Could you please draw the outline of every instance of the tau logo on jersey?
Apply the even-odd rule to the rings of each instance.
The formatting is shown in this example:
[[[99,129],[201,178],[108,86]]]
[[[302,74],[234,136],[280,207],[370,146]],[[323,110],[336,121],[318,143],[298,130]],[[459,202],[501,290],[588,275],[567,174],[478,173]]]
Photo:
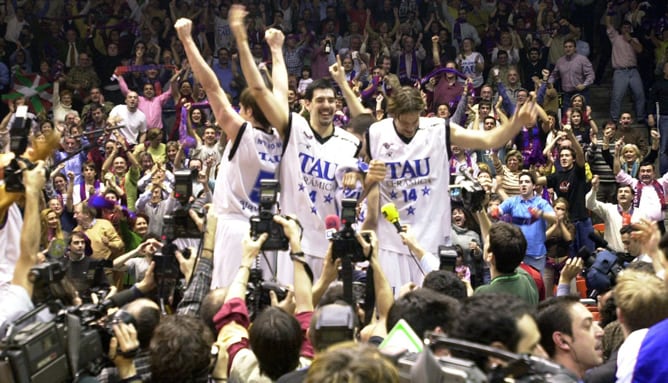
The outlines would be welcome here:
[[[430,175],[430,162],[429,164],[430,157],[424,159],[410,160],[403,162],[387,162],[386,166],[390,171],[390,178],[393,179],[409,178],[424,177]]]
[[[301,160],[301,170],[303,174],[330,181],[335,181],[336,168],[339,165],[322,159],[318,159],[308,154],[300,152],[299,156]]]
[[[276,164],[280,163],[281,157],[281,156],[277,154],[275,155],[267,153],[262,152],[258,152],[258,156],[259,155],[261,160],[264,161],[274,164]]]

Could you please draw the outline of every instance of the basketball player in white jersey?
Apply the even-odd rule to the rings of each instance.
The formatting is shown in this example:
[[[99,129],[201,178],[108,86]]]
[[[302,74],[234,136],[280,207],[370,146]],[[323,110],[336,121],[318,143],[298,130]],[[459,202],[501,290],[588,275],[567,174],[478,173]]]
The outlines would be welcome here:
[[[262,109],[272,125],[282,131],[285,126],[284,150],[281,162],[279,179],[281,186],[280,206],[283,214],[295,214],[303,228],[302,248],[305,257],[316,277],[320,275],[328,244],[325,235],[324,218],[329,215],[339,216],[341,199],[352,195],[344,190],[342,177],[337,177],[337,169],[348,165],[356,160],[361,147],[360,141],[353,135],[333,125],[335,109],[335,89],[328,79],[315,80],[306,91],[305,107],[309,112],[310,118],[308,122],[298,114],[290,114],[288,107],[283,105],[288,99],[278,99],[275,95],[279,86],[287,88],[287,84],[278,83],[274,80],[274,88],[273,93],[261,82],[254,83],[251,79],[247,79]],[[284,282],[293,280],[291,273],[292,267],[290,257],[282,254],[279,258],[278,279]],[[288,78],[285,71],[281,77]],[[274,79],[277,73],[274,66]]]
[[[228,139],[217,176],[213,199],[213,207],[218,215],[215,249],[203,249],[203,251],[213,251],[215,255],[211,288],[225,287],[232,283],[241,262],[241,239],[250,231],[249,217],[258,214],[258,205],[261,180],[275,178],[275,174],[282,152],[282,143],[278,132],[272,128],[249,90],[245,90],[240,97],[240,110],[238,114],[231,106],[214,73],[200,54],[192,36],[192,22],[187,19],[179,19],[175,25],[179,38],[182,42],[190,64],[198,81],[203,85],[218,125],[222,127]]]
[[[399,213],[401,224],[409,224],[418,241],[426,250],[435,255],[440,244],[449,244],[450,230],[449,161],[447,148],[452,144],[471,150],[500,147],[516,135],[524,124],[528,126],[536,119],[538,106],[532,101],[527,103],[502,127],[489,131],[468,130],[456,124],[440,118],[420,117],[425,105],[418,88],[403,87],[395,90],[388,104],[388,113],[393,116],[371,125],[366,138],[367,151],[369,158],[385,162],[387,172],[384,180],[380,182],[380,204],[377,208],[391,202],[395,204]],[[385,220],[379,219],[378,232],[381,264],[396,295],[402,285],[409,282],[421,284],[423,276],[415,261],[392,224]]]

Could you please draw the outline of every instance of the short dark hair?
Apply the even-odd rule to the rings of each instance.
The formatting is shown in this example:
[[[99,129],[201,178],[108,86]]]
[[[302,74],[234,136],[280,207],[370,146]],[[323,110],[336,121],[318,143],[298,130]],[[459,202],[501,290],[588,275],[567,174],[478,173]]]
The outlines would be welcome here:
[[[408,323],[418,336],[423,337],[426,331],[434,330],[439,326],[445,333],[449,334],[457,325],[460,303],[453,298],[439,293],[430,289],[420,288],[406,294],[395,301],[390,309],[386,323],[386,327],[389,332],[401,318]]]
[[[568,43],[572,43],[575,47],[577,44],[574,38],[569,38],[565,40],[564,39],[563,45],[566,45]]]
[[[145,349],[148,348],[155,329],[158,325],[161,317],[160,312],[157,306],[152,305],[148,299],[143,298],[132,302],[125,306],[125,309],[130,309],[131,306],[138,306],[136,310],[134,310],[132,315],[135,321],[137,336],[141,349]]]
[[[533,318],[534,313],[531,305],[523,300],[509,294],[489,293],[477,294],[466,299],[463,303],[459,316],[460,321],[452,336],[460,339],[472,341],[485,345],[490,345],[494,342],[499,342],[512,352],[516,352],[518,344],[523,335],[517,325],[518,321],[527,314]],[[477,357],[468,353],[464,354],[456,353],[454,355],[473,359],[481,368],[485,368],[487,356]]]
[[[519,175],[518,179],[519,179],[524,176],[526,176],[530,177],[532,184],[536,185],[536,178],[534,173],[527,170],[522,170]]]
[[[256,318],[249,330],[249,340],[250,346],[258,361],[260,372],[273,380],[277,380],[281,376],[296,369],[299,364],[299,358],[303,337],[302,331],[299,323],[295,317],[276,307],[268,307]]]
[[[163,318],[155,330],[150,343],[149,353],[152,381],[169,383],[185,382],[206,381],[210,362],[210,352],[214,339],[213,334],[199,318],[187,315],[170,315]]]
[[[513,273],[521,263],[526,253],[527,241],[520,228],[511,224],[503,222],[497,222],[492,225],[489,231],[489,250],[493,253],[496,268],[500,273],[507,274]]]
[[[572,326],[571,307],[579,303],[579,297],[574,295],[567,295],[563,296],[553,297],[539,303],[536,320],[541,336],[541,345],[546,352],[550,357],[554,357],[556,348],[552,335],[556,332],[560,332],[572,336]]]
[[[304,98],[307,100],[312,101],[313,96],[315,89],[331,89],[334,91],[335,89],[331,81],[327,78],[319,78],[321,79],[314,80],[306,89]]]
[[[459,279],[455,273],[447,270],[434,270],[427,274],[424,279],[422,286],[424,288],[429,289],[456,299],[460,301],[464,300],[467,296],[467,292],[466,287],[463,282]]]

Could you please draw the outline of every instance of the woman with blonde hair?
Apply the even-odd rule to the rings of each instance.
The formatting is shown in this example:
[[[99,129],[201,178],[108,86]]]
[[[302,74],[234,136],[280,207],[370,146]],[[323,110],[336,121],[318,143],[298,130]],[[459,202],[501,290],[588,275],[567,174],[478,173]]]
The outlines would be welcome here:
[[[57,213],[50,208],[46,208],[41,211],[41,230],[40,249],[47,249],[52,241],[58,239],[64,240],[65,236],[61,226],[60,220]]]
[[[637,179],[639,168],[641,163],[654,163],[658,156],[658,152],[660,141],[660,137],[659,132],[655,130],[650,130],[651,142],[651,147],[649,152],[643,159],[642,154],[637,145],[624,143],[623,137],[615,142],[614,155],[610,154],[610,150],[603,150],[602,155],[607,164],[613,169],[613,173],[616,174],[623,171],[632,177]]]

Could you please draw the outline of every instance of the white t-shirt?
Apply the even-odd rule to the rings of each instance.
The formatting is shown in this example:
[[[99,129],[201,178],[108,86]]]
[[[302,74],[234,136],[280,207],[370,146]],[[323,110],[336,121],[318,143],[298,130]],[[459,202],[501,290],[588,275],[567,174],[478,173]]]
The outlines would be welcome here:
[[[116,105],[111,111],[109,115],[111,117],[121,117],[119,124],[124,126],[118,130],[125,138],[129,145],[135,145],[139,142],[138,140],[139,136],[147,131],[146,115],[138,109],[134,112],[129,112],[127,105],[122,104],[120,105]],[[113,141],[114,137],[112,134],[111,138]]]

